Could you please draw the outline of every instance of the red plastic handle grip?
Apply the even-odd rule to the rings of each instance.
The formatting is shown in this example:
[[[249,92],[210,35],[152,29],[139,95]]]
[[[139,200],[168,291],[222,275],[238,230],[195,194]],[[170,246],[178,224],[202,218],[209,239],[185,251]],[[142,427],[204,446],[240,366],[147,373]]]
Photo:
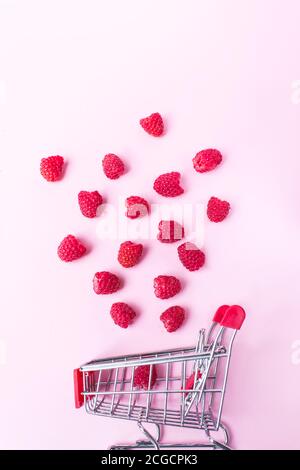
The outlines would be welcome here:
[[[83,405],[84,401],[84,398],[82,394],[83,390],[83,373],[80,369],[76,369],[73,371],[74,387],[74,388],[75,407],[79,408]]]
[[[224,305],[217,310],[213,318],[213,321],[218,323],[222,326],[229,328],[236,329],[236,330],[240,329],[244,321],[246,316],[245,312],[243,308],[237,305],[230,306]]]
[[[223,318],[220,324],[225,327],[226,327],[238,330],[240,329],[244,321],[246,316],[245,312],[243,308],[237,305],[233,305],[227,309]]]
[[[222,305],[222,306],[218,308],[213,318],[213,322],[217,323],[221,323],[222,320],[225,314],[229,307],[228,305]]]

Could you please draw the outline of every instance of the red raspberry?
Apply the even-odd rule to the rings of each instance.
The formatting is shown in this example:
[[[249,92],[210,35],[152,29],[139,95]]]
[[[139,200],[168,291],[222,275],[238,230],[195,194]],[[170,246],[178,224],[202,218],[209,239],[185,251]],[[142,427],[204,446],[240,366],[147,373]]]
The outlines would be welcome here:
[[[143,246],[142,244],[138,244],[130,241],[126,241],[121,244],[119,249],[118,258],[119,263],[124,267],[128,268],[131,267],[135,266],[139,261],[143,251]]]
[[[96,294],[111,294],[115,292],[120,288],[120,284],[121,284],[119,279],[116,275],[109,272],[103,271],[105,272],[97,272],[94,277],[93,282],[93,288]]]
[[[153,387],[155,383],[157,378],[157,374],[155,365],[152,366],[151,381],[149,385],[150,373],[150,365],[137,366],[134,372],[134,378],[133,383],[134,387],[141,389],[147,390],[152,388]]]
[[[180,280],[173,276],[161,275],[154,279],[154,290],[156,297],[157,297],[161,299],[167,299],[172,297],[179,293],[181,289],[181,285]]]
[[[60,259],[66,262],[70,262],[75,260],[81,257],[85,254],[86,250],[86,248],[76,237],[72,235],[69,235],[63,239],[58,248],[57,252]]]
[[[171,243],[176,242],[184,238],[184,229],[182,225],[175,221],[171,220],[170,221],[162,220],[160,222],[158,227],[159,231],[158,236],[157,234],[157,239],[163,243]]]
[[[202,173],[210,171],[214,169],[221,163],[222,159],[222,155],[219,150],[213,149],[205,149],[207,150],[203,150],[196,154],[196,155],[193,159],[193,163],[194,167],[197,172]]]
[[[135,219],[139,217],[142,217],[150,212],[150,208],[148,202],[144,199],[142,197],[136,196],[131,196],[126,199],[126,206],[127,210],[126,215],[128,218]]]
[[[124,164],[121,159],[117,155],[113,154],[106,154],[102,162],[103,170],[108,179],[117,179],[124,173],[125,169]]]
[[[185,312],[183,308],[179,306],[172,306],[166,310],[161,314],[160,319],[163,322],[164,326],[168,332],[173,332],[177,330],[182,324],[184,320],[185,316]]]
[[[207,210],[207,214],[209,219],[213,222],[220,222],[224,220],[227,216],[229,213],[230,209],[230,205],[227,201],[223,201],[215,197],[211,197],[208,203]]]
[[[205,254],[199,249],[198,249],[196,245],[190,242],[186,242],[178,247],[178,252],[179,258],[183,265],[190,271],[195,271],[199,269],[204,265],[205,261]]]
[[[96,191],[91,192],[85,191],[80,191],[78,195],[78,202],[82,213],[85,217],[92,218],[96,217],[97,213],[97,208],[102,204],[103,200],[101,195]]]
[[[191,376],[186,380],[185,389],[188,390],[192,390],[194,389],[195,373],[194,371]],[[198,379],[200,379],[202,376],[201,372],[198,369],[197,378]]]
[[[180,195],[185,191],[181,188],[180,183],[180,178],[181,176],[179,172],[171,172],[164,174],[160,175],[155,181],[153,186],[155,191],[159,194],[166,197],[175,197]]]
[[[110,313],[114,323],[122,328],[126,328],[131,324],[132,324],[136,314],[132,308],[127,304],[122,302],[116,302],[118,303],[114,303],[111,307]]]
[[[40,166],[40,172],[41,174],[47,181],[52,182],[59,180],[61,178],[64,162],[64,161],[63,157],[59,156],[52,156],[45,158],[41,159]]]
[[[164,126],[162,116],[158,113],[154,113],[149,116],[140,120],[140,124],[147,133],[153,136],[158,137],[162,135],[164,130]]]

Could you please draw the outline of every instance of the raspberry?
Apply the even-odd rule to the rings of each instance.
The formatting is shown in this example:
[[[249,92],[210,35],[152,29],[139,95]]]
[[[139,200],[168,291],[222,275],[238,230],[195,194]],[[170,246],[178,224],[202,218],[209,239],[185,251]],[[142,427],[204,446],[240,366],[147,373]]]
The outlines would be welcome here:
[[[185,389],[188,390],[192,390],[194,389],[195,373],[194,371],[191,376],[186,380]],[[200,371],[198,369],[197,377],[198,381],[202,376],[202,375]],[[197,381],[196,382],[197,384]]]
[[[97,272],[94,277],[93,282],[93,288],[96,294],[111,294],[115,292],[120,288],[120,284],[121,284],[119,279],[116,275],[109,272],[104,271],[102,272]]]
[[[141,389],[147,390],[152,388],[153,387],[155,383],[157,378],[157,374],[155,365],[152,365],[152,369],[151,378],[150,384],[149,385],[150,373],[150,365],[141,365],[143,366],[138,366],[134,371],[134,378],[133,383],[134,387]]]
[[[128,218],[135,219],[139,217],[142,217],[150,212],[150,208],[148,202],[144,199],[142,197],[136,196],[131,196],[126,199],[126,206],[127,210],[126,215]]]
[[[140,124],[147,133],[153,136],[158,137],[162,135],[164,130],[164,126],[162,116],[158,113],[154,113],[149,116],[140,120]]]
[[[164,174],[160,175],[155,181],[153,186],[155,191],[159,194],[166,197],[175,197],[180,195],[185,191],[181,188],[180,183],[180,178],[181,176],[179,172],[171,172]]]
[[[183,308],[179,306],[172,306],[166,310],[161,314],[160,319],[163,322],[164,326],[168,332],[173,332],[177,330],[182,324],[184,320],[185,316],[185,312]]]
[[[157,297],[161,299],[167,299],[172,297],[179,293],[181,289],[181,285],[180,280],[173,276],[161,275],[154,279],[154,292],[156,296]]]
[[[209,219],[213,222],[220,222],[224,220],[227,216],[229,213],[230,209],[230,205],[227,201],[223,201],[215,197],[211,197],[208,203],[207,210],[207,214]]]
[[[102,204],[103,200],[100,194],[96,191],[91,192],[85,191],[80,191],[78,195],[78,201],[80,209],[82,213],[85,217],[92,218],[96,217],[98,205],[99,206]]]
[[[210,171],[214,169],[221,163],[222,159],[222,155],[219,150],[213,149],[205,149],[207,150],[203,150],[196,154],[196,155],[193,159],[193,163],[194,167],[197,172],[202,173]]]
[[[106,154],[102,162],[103,170],[108,179],[117,179],[124,173],[125,169],[124,164],[121,159],[117,155],[113,154]]]
[[[118,260],[119,262],[122,266],[127,268],[132,267],[137,264],[140,259],[141,256],[143,251],[143,245],[141,244],[137,244],[133,242],[129,241],[128,241],[121,243],[119,250],[118,256]]]
[[[190,271],[195,271],[199,269],[204,265],[205,261],[205,254],[199,249],[198,249],[196,245],[190,242],[186,242],[178,247],[178,252],[179,258],[183,265]]]
[[[165,243],[171,243],[175,242],[184,238],[184,228],[178,222],[171,220],[170,221],[162,220],[160,222],[158,227],[159,231],[157,238],[160,242]]]
[[[76,237],[72,235],[69,235],[63,239],[58,248],[57,252],[59,257],[62,261],[69,262],[73,261],[81,257],[85,254],[86,250],[86,248]]]
[[[118,303],[114,303],[111,307],[110,313],[114,323],[122,328],[126,328],[131,324],[133,323],[133,319],[135,318],[136,314],[132,308],[127,304],[122,302],[116,302]]]
[[[61,178],[64,162],[64,161],[63,157],[59,156],[52,156],[45,158],[41,159],[40,166],[40,172],[41,174],[47,181],[52,182],[59,180]]]

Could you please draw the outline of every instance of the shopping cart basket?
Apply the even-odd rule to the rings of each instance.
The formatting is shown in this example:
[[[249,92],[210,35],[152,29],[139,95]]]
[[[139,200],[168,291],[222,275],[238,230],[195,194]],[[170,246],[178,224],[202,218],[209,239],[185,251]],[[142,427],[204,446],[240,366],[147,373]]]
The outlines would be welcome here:
[[[131,445],[114,446],[110,449],[126,449],[195,448],[230,449],[228,430],[221,421],[222,411],[233,341],[245,318],[245,313],[241,306],[224,306],[218,309],[213,318],[212,325],[208,331],[200,330],[196,347],[170,350],[151,353],[108,358],[91,361],[74,371],[75,403],[77,409],[83,405],[89,414],[136,421],[147,439]],[[202,430],[206,438],[204,442],[193,444],[165,444],[160,442],[161,426],[166,425]],[[148,386],[141,388],[135,387],[135,376],[142,365],[148,373]],[[145,428],[143,423],[154,423],[158,432],[155,437]],[[224,440],[215,439],[211,433],[220,430],[224,432]]]

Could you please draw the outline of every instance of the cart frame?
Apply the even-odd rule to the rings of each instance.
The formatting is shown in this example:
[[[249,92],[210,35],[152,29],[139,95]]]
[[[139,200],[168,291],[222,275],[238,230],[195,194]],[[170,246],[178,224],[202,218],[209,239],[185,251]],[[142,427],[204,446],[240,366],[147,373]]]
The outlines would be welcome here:
[[[229,450],[229,432],[221,419],[233,343],[237,332],[241,327],[245,318],[245,313],[241,306],[231,306],[223,305],[215,312],[210,330],[200,330],[196,347],[180,348],[142,354],[114,357],[90,361],[74,371],[75,403],[77,408],[84,406],[87,413],[96,415],[135,421],[146,438],[129,445],[112,446],[111,449],[207,448]],[[206,438],[204,442],[192,444],[188,443],[169,444],[161,443],[161,429],[163,425],[202,430]],[[148,388],[138,390],[134,385],[135,370],[140,366],[147,366],[149,370]],[[153,423],[156,428],[155,436],[145,428],[144,423]],[[223,431],[223,440],[213,439],[211,432]],[[159,370],[155,385],[151,387],[154,368]]]

